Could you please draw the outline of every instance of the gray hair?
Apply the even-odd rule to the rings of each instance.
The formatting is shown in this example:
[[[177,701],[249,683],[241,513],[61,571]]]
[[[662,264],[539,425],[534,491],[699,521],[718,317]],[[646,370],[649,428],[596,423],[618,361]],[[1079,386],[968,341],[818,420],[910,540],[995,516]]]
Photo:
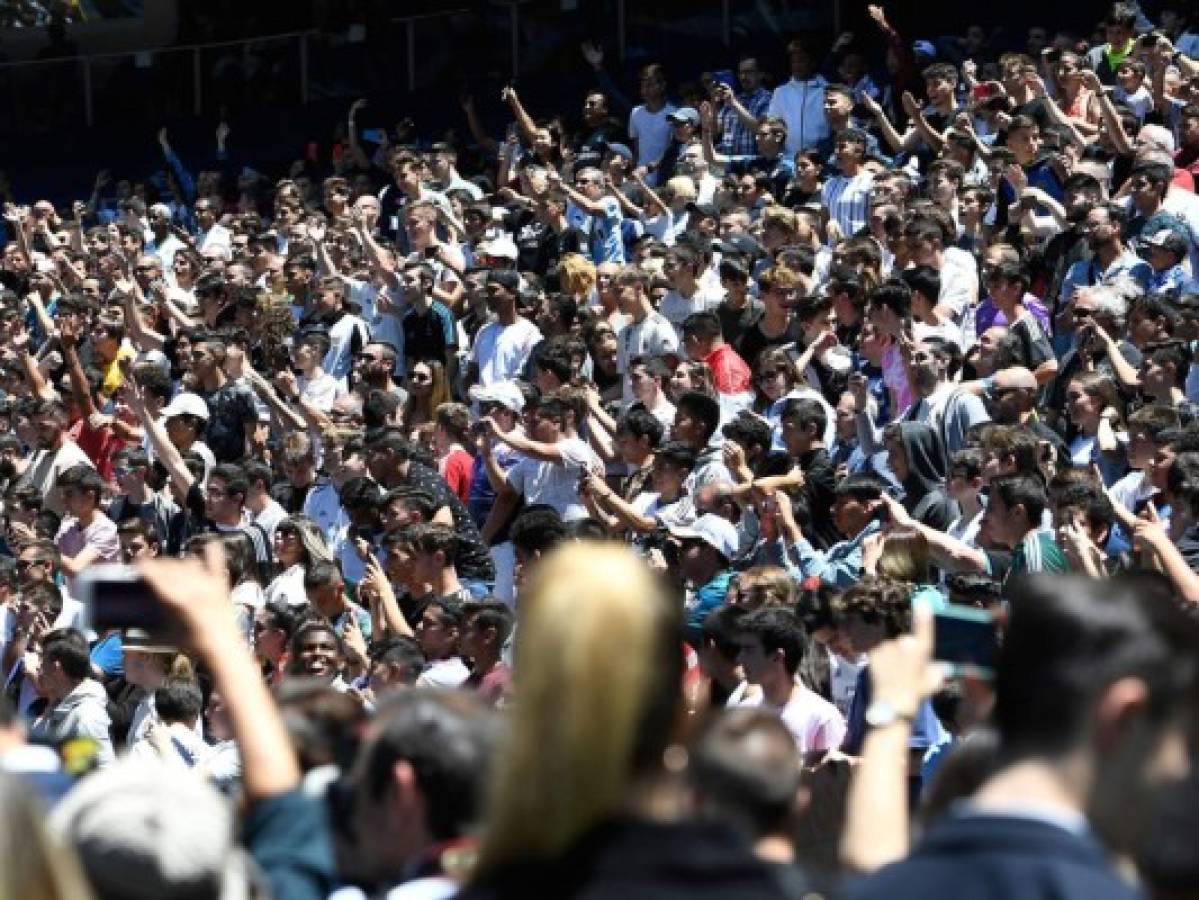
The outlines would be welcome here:
[[[1126,318],[1131,301],[1141,293],[1136,283],[1130,279],[1120,279],[1110,284],[1093,286],[1088,292],[1095,303],[1095,314],[1122,321]]]

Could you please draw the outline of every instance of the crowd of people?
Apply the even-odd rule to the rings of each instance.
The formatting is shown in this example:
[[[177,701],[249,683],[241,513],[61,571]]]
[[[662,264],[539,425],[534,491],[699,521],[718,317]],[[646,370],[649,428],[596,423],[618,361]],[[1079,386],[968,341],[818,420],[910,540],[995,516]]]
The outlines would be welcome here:
[[[470,148],[359,127],[365,100],[354,103],[323,171],[311,157],[275,179],[236,160],[236,135],[219,126],[214,160],[195,166],[159,131],[165,176],[104,172],[87,199],[6,204],[0,279],[0,678],[0,897],[73,898],[796,897],[1187,897],[1199,882],[1199,780],[1191,776],[1199,598],[1199,42],[1180,11],[1117,3],[1077,34],[1030,28],[1025,47],[992,47],[981,27],[936,43],[900,34],[880,6],[867,7],[886,55],[875,68],[855,35],[751,51],[675,87],[660,64],[641,67],[635,105],[593,43],[578,116],[528,108],[513,86],[496,98],[511,114],[505,135],[488,134],[480,98],[460,97]]]

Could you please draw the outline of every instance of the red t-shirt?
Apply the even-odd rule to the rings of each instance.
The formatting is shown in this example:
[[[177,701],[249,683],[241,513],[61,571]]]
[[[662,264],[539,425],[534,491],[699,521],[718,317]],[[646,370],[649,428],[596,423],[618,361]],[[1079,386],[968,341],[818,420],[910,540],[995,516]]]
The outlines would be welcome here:
[[[703,360],[712,371],[714,384],[719,394],[734,395],[749,392],[752,388],[752,374],[748,365],[730,344],[725,343],[716,348]]]
[[[469,504],[473,467],[473,457],[463,449],[457,448],[450,452],[440,465],[440,472],[450,488],[465,504]]]
[[[68,429],[67,434],[92,461],[101,477],[107,482],[112,482],[114,478],[112,457],[125,446],[125,442],[116,436],[111,427],[95,429],[90,426],[86,419],[79,419]]]

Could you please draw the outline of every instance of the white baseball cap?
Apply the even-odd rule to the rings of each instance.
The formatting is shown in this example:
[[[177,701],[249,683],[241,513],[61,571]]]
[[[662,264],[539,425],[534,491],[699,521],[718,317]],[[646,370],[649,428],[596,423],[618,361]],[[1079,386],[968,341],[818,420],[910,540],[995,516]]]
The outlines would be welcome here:
[[[697,518],[690,526],[668,526],[669,533],[676,537],[686,539],[700,539],[723,555],[729,561],[736,557],[740,542],[736,528],[727,519],[712,513],[707,513]]]
[[[182,415],[190,415],[207,421],[209,417],[209,410],[204,400],[196,394],[188,392],[181,392],[174,397],[162,411],[162,418],[167,419]]]
[[[486,386],[478,386],[471,392],[474,400],[479,403],[490,402],[500,404],[512,411],[518,413],[522,412],[525,406],[524,395],[514,381],[498,381]]]

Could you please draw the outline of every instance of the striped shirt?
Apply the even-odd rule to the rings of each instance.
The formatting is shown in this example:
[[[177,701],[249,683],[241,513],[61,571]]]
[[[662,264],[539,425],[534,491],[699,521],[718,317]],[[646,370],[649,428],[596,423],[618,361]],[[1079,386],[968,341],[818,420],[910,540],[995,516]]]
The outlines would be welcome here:
[[[747,128],[731,105],[725,105],[720,110],[717,117],[720,134],[717,149],[722,155],[757,155],[756,128]],[[751,95],[740,94],[737,99],[755,118],[760,120],[766,115],[772,95],[770,91],[761,87],[757,92]]]
[[[861,171],[855,176],[838,175],[828,179],[822,189],[821,196],[822,205],[828,212],[830,220],[837,223],[845,237],[851,236],[866,226],[869,212],[869,205],[874,179],[873,172]]]

